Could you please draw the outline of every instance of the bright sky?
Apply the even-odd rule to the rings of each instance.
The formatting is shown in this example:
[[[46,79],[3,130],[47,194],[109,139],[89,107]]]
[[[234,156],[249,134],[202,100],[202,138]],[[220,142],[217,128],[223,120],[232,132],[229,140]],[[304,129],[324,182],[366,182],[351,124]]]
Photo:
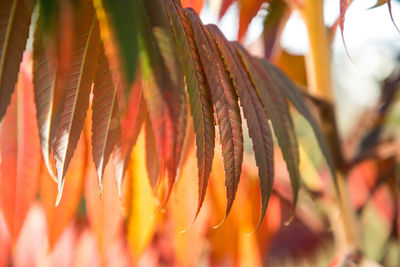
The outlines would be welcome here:
[[[372,9],[368,9],[375,4],[377,0],[354,0],[346,15],[344,35],[349,52],[356,64],[352,63],[346,55],[339,29],[337,32],[333,46],[333,76],[335,80],[335,93],[339,112],[340,128],[345,132],[351,128],[354,118],[347,115],[352,113],[355,117],[361,113],[363,109],[373,105],[379,95],[379,80],[385,78],[392,71],[396,54],[400,49],[400,34],[396,30],[390,18],[386,5]],[[304,24],[298,13],[294,13],[289,21],[282,35],[282,46],[290,52],[298,54],[304,54],[308,48],[306,29]],[[233,5],[222,20],[218,23],[216,7],[208,6],[202,11],[201,16],[204,23],[216,23],[228,39],[232,40],[236,39],[238,26],[237,22],[238,12],[237,6]],[[257,39],[262,31],[263,19],[266,14],[259,14],[251,23],[245,42],[246,45]],[[339,0],[325,0],[325,19],[327,25],[332,25],[339,13]],[[395,20],[400,28],[400,4],[392,0],[392,10]]]

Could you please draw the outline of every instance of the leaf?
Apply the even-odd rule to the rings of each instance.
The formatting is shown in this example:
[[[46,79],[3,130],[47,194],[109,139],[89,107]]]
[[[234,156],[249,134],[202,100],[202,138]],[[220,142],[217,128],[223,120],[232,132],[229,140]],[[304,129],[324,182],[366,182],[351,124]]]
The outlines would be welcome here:
[[[282,93],[275,80],[271,78],[262,66],[260,62],[251,57],[242,47],[236,44],[236,47],[251,78],[257,93],[260,98],[267,113],[271,120],[273,128],[283,155],[287,165],[292,186],[293,196],[293,216],[297,203],[300,177],[299,168],[299,151],[297,139],[294,131],[294,127],[287,103]]]
[[[127,109],[125,113],[121,114],[121,122],[120,120],[121,128],[120,135],[118,136],[115,144],[113,157],[115,176],[117,184],[118,193],[121,198],[121,189],[125,172],[128,167],[131,152],[135,144],[144,120],[144,116],[143,114],[145,111],[144,103],[142,97],[142,84],[141,79],[138,79],[133,83],[130,97],[128,103]]]
[[[24,62],[21,67],[17,84],[8,109],[5,116],[0,129],[0,156],[1,160],[0,165],[0,205],[11,236],[12,242],[15,244],[28,211],[31,204],[34,200],[36,195],[39,175],[40,161],[40,150],[37,126],[35,116],[35,108],[33,100],[32,76],[28,73],[32,70],[28,66],[28,62]]]
[[[199,15],[204,5],[205,0],[181,0],[182,5],[184,8],[188,7],[193,8]]]
[[[238,0],[239,10],[239,24],[238,39],[241,40],[245,37],[248,27],[252,20],[257,14],[262,4],[266,0],[254,0],[250,1],[246,0]]]
[[[84,194],[86,202],[86,207],[89,224],[96,238],[100,261],[103,262],[107,257],[109,249],[113,243],[122,232],[123,216],[123,212],[121,202],[118,195],[113,169],[111,164],[108,164],[105,169],[103,183],[104,181],[104,188],[100,197],[99,194],[97,183],[95,166],[91,163],[89,163],[88,171],[84,187]]]
[[[183,66],[183,70],[185,75],[190,104],[191,113],[194,121],[194,127],[196,138],[198,170],[199,184],[199,196],[197,210],[195,217],[196,219],[204,200],[208,181],[211,170],[214,153],[215,139],[215,134],[214,119],[210,93],[209,88],[198,53],[193,35],[193,32],[188,20],[183,11],[178,4],[173,5],[172,1],[165,1],[168,14],[171,21],[177,47],[182,47],[178,50]]]
[[[269,199],[272,193],[274,176],[273,152],[274,150],[271,130],[261,102],[257,95],[247,71],[243,65],[241,60],[231,44],[227,41],[223,35],[215,25],[208,25],[207,27],[213,36],[224,61],[224,63],[230,74],[234,86],[238,93],[240,101],[247,123],[250,138],[252,139],[256,162],[259,170],[258,174],[260,181],[262,201],[261,213],[257,229],[261,223],[266,211]]]
[[[101,28],[108,26],[113,30],[106,33],[107,34],[113,34],[114,40],[117,44],[117,54],[120,61],[120,66],[124,71],[124,78],[126,81],[126,89],[130,90],[130,87],[134,81],[139,53],[138,37],[138,20],[134,14],[137,12],[137,0],[116,1],[112,0],[94,0],[94,4],[96,8],[97,15],[99,19]],[[101,35],[104,39],[104,34]]]
[[[149,114],[158,149],[159,155],[162,162],[162,174],[168,173],[168,190],[165,198],[163,204],[167,201],[177,174],[177,167],[179,163],[183,144],[186,121],[186,108],[183,77],[179,60],[176,54],[174,42],[165,11],[162,7],[162,3],[157,0],[149,1],[137,1],[138,12],[137,17],[140,24],[140,48],[143,52],[140,55],[143,79],[143,94]]]
[[[78,142],[76,150],[70,164],[70,166],[65,176],[68,182],[65,185],[63,192],[63,196],[57,208],[54,204],[57,198],[57,184],[52,179],[46,169],[46,166],[42,166],[40,178],[40,200],[46,216],[47,227],[47,233],[49,245],[49,249],[53,250],[64,232],[73,221],[76,215],[82,195],[83,186],[86,173],[86,169],[88,153],[88,145],[85,139],[85,134],[82,133]]]
[[[151,126],[151,123],[147,114],[145,124],[145,135],[146,167],[150,183],[153,189],[155,188],[159,181],[160,171],[160,159],[159,159],[154,133]]]
[[[203,27],[199,18],[193,10],[187,8],[187,15],[191,23],[194,35],[194,38],[202,64],[206,66],[204,69],[211,91],[212,100],[216,111],[217,119],[220,131],[220,139],[222,147],[226,180],[225,184],[227,188],[227,206],[225,220],[228,215],[233,203],[239,182],[241,171],[241,167],[243,156],[243,138],[242,133],[240,112],[237,100],[237,96],[234,88],[220,56],[219,52],[207,29]]]
[[[306,103],[302,95],[299,90],[287,76],[281,71],[277,68],[273,66],[265,60],[260,60],[263,66],[270,74],[278,84],[281,90],[287,98],[294,106],[299,112],[308,122],[312,128],[322,153],[324,156],[330,169],[337,191],[338,189],[335,164],[332,157],[329,147],[321,130],[318,124]]]
[[[149,178],[146,170],[145,157],[145,147],[144,130],[138,137],[137,143],[133,149],[129,166],[129,179],[127,180],[128,196],[128,204],[126,209],[127,215],[127,238],[129,243],[133,258],[137,259],[148,245],[154,233],[156,224],[159,220],[157,213],[158,206],[152,192],[149,182]]]
[[[102,191],[102,179],[104,170],[108,161],[118,134],[119,128],[117,100],[117,90],[114,83],[107,59],[104,52],[104,48],[102,46],[94,81],[93,94],[92,140],[92,154],[96,167],[98,179],[98,183],[100,187],[100,191]]]
[[[70,71],[66,83],[67,85],[65,93],[66,97],[58,128],[56,134],[54,144],[54,157],[56,161],[56,165],[58,181],[58,193],[57,204],[60,200],[64,183],[64,177],[78,141],[84,122],[89,103],[89,95],[97,64],[98,54],[100,47],[100,40],[97,23],[91,1],[87,0],[81,2],[76,12],[74,48]]]
[[[220,20],[223,16],[224,16],[226,12],[232,4],[233,4],[234,0],[222,0],[221,6],[219,11],[219,15],[218,16]]]
[[[69,67],[72,53],[72,33],[69,35],[69,29],[72,25],[72,19],[69,21],[64,21],[62,31],[67,33],[59,36],[62,39],[57,39],[57,36],[52,35],[50,36],[44,34],[38,24],[34,37],[33,48],[33,75],[35,99],[42,153],[45,164],[51,176],[56,179],[51,163],[50,157],[55,135],[57,129],[63,106],[65,82]],[[39,21],[43,17],[41,12],[39,17]],[[58,43],[58,41],[63,44],[61,48]],[[66,6],[64,12],[69,9]]]
[[[28,0],[2,0],[0,4],[0,87],[0,122],[1,122],[6,112],[7,106],[9,105],[12,93],[16,84],[19,70],[29,33],[29,28],[34,5],[34,1]]]

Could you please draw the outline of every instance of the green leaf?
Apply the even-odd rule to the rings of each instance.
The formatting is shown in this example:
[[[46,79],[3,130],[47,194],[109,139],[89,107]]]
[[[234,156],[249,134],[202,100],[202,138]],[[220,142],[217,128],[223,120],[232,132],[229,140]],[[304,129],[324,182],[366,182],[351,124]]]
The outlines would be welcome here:
[[[165,1],[165,5],[172,27],[179,55],[183,65],[183,70],[185,75],[190,104],[191,114],[194,121],[194,129],[196,136],[197,155],[199,186],[199,196],[197,209],[195,217],[197,217],[205,197],[208,181],[212,166],[212,162],[214,154],[215,138],[215,134],[214,119],[211,98],[208,85],[199,56],[194,39],[192,30],[188,20],[179,4],[173,4],[172,1]]]
[[[194,39],[198,50],[201,62],[205,66],[204,70],[211,90],[211,97],[215,108],[220,134],[220,138],[224,163],[225,174],[226,178],[225,183],[227,190],[227,204],[225,220],[229,214],[231,208],[235,197],[240,178],[241,170],[241,166],[243,158],[243,140],[240,111],[238,104],[238,98],[229,76],[226,70],[220,54],[214,42],[207,29],[202,24],[196,13],[191,9],[187,9],[186,13],[191,23],[194,35]]]
[[[261,214],[257,228],[259,227],[264,217],[267,208],[268,202],[273,190],[274,172],[273,151],[274,153],[272,134],[269,125],[268,120],[261,102],[256,93],[255,89],[244,65],[233,47],[225,38],[218,28],[214,25],[207,26],[215,41],[221,53],[224,63],[230,74],[234,87],[237,91],[247,124],[250,138],[252,139],[256,162],[260,181],[261,195]]]

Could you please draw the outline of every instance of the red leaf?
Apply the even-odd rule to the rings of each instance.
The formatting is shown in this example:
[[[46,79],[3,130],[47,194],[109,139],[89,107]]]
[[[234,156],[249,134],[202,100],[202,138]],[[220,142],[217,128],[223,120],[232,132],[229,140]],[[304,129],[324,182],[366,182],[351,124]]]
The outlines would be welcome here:
[[[30,74],[31,69],[26,61],[22,65],[17,85],[10,104],[0,129],[0,150],[1,154],[0,173],[0,201],[4,216],[14,244],[17,239],[25,218],[28,210],[36,195],[39,175],[40,161],[40,152],[38,132],[35,113],[36,114],[33,98],[32,78]]]

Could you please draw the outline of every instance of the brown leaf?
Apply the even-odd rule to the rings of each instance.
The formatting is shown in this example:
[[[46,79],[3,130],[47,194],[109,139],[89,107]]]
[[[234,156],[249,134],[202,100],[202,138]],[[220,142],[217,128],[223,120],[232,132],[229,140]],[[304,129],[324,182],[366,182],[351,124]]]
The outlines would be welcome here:
[[[92,154],[96,167],[98,179],[98,183],[100,187],[100,191],[102,191],[102,181],[103,173],[108,161],[118,134],[119,128],[119,123],[117,103],[117,90],[110,71],[108,62],[102,46],[99,59],[96,76],[94,81],[93,94],[92,135]]]
[[[89,96],[92,83],[94,77],[98,59],[98,54],[100,47],[100,41],[98,25],[91,1],[86,0],[81,2],[76,11],[74,48],[73,49],[73,55],[69,72],[66,83],[67,85],[65,93],[65,101],[54,143],[54,157],[56,161],[56,165],[58,181],[58,193],[57,204],[61,198],[65,175],[79,138],[84,122],[89,103]]]
[[[183,70],[185,75],[190,104],[190,108],[194,123],[194,127],[196,138],[198,168],[199,186],[199,195],[197,211],[195,217],[197,216],[204,200],[208,181],[211,170],[214,153],[215,139],[215,131],[213,111],[209,87],[198,52],[193,35],[193,31],[188,20],[179,4],[173,4],[172,1],[166,1],[165,3],[169,17],[171,21],[177,47],[182,47],[178,50],[183,66]]]
[[[17,80],[19,70],[29,33],[29,28],[34,5],[34,1],[28,0],[2,0],[0,4],[0,87],[0,122],[1,122],[8,106]]]
[[[201,62],[205,66],[204,70],[211,89],[211,97],[216,111],[217,119],[220,131],[220,139],[222,146],[222,151],[224,159],[224,165],[226,178],[227,196],[227,203],[226,216],[228,215],[233,203],[239,182],[241,171],[241,167],[243,156],[243,138],[242,133],[240,112],[236,93],[229,76],[222,61],[221,56],[207,29],[202,25],[200,20],[196,13],[191,9],[187,9],[187,15],[190,21],[193,30],[194,36]]]

